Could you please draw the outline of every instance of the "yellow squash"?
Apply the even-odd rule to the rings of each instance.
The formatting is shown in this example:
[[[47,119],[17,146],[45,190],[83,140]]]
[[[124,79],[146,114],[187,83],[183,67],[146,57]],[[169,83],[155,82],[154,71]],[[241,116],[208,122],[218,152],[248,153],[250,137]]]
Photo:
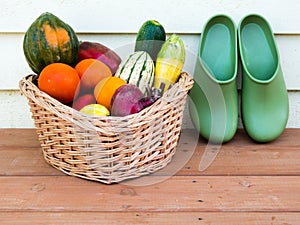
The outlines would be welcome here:
[[[154,87],[159,89],[164,82],[165,86],[164,91],[168,89],[170,85],[175,83],[178,79],[184,65],[185,59],[185,48],[183,42],[179,36],[173,33],[166,41],[162,46],[158,54],[156,64],[154,82]]]

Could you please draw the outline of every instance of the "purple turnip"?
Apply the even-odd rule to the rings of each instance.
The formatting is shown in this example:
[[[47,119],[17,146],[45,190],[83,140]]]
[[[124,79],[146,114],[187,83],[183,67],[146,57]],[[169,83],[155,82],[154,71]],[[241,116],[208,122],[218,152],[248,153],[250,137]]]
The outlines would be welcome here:
[[[117,89],[112,98],[111,103],[111,115],[116,116],[124,116],[139,112],[140,111],[144,108],[143,104],[140,101],[140,99],[144,98],[144,94],[142,92],[136,85],[130,84],[125,84],[127,85],[123,85]]]

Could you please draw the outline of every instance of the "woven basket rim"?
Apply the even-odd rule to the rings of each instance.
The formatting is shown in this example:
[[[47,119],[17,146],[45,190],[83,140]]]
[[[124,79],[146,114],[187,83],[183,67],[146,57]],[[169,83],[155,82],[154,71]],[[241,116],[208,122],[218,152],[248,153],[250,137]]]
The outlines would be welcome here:
[[[73,118],[79,118],[85,121],[100,120],[106,122],[108,121],[117,124],[122,121],[126,121],[129,123],[137,119],[141,120],[148,121],[149,117],[153,112],[157,105],[161,104],[162,101],[167,102],[172,102],[175,96],[177,96],[183,93],[186,94],[190,89],[193,85],[194,82],[192,77],[186,72],[182,72],[178,81],[168,90],[164,94],[164,95],[151,105],[137,113],[125,116],[95,116],[86,114],[74,109],[71,107],[62,103],[41,90],[32,81],[39,76],[36,74],[30,74],[24,77],[20,80],[19,85],[21,93],[30,98],[37,104],[44,108],[45,106],[31,96],[25,88],[25,84],[29,85],[31,89],[39,94],[44,96],[48,99],[51,105],[49,103],[46,107],[51,109],[53,113],[65,120],[71,120],[79,126],[88,129],[85,122],[84,125],[64,116],[71,113]],[[63,114],[58,111],[57,108],[58,107],[62,108],[65,113]],[[95,127],[90,127],[93,129]]]

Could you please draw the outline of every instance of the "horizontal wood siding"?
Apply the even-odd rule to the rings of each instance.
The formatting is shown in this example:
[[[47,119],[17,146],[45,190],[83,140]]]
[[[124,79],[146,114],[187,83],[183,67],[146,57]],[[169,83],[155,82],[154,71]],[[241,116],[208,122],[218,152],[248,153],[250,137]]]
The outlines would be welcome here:
[[[27,103],[27,99],[21,95],[19,91],[0,91],[0,127],[10,128],[11,127],[28,128],[35,127],[32,118],[31,120],[31,115],[30,110]],[[288,122],[286,127],[293,128],[300,128],[300,94],[299,92],[289,91],[290,110],[290,114]],[[186,104],[183,121],[182,128],[193,128],[193,126],[189,116],[188,110]],[[239,118],[239,127],[242,127],[241,120]]]
[[[192,0],[185,1],[181,0],[154,0],[150,1],[132,0],[67,0],[63,1],[59,0],[53,0],[49,1],[45,0],[36,1],[28,0],[3,0],[0,14],[0,18],[8,18],[0,21],[0,32],[24,32],[34,19],[42,13],[46,11],[52,12],[74,27],[78,32],[89,33],[135,33],[137,28],[142,22],[151,18],[160,20],[169,32],[184,33],[201,33],[202,27],[208,18],[217,13],[225,13],[229,15],[237,22],[245,15],[251,13],[257,13],[262,14],[271,21],[274,27],[274,32],[280,34],[300,34],[300,29],[299,16],[300,2],[297,0],[287,0],[289,1],[275,0],[271,1],[267,0]]]
[[[65,1],[57,0],[48,1],[44,0],[39,1],[23,0],[3,0],[0,15],[0,43],[1,49],[0,54],[2,70],[0,77],[0,127],[33,127],[28,107],[20,97],[18,93],[18,83],[21,78],[28,74],[32,73],[26,62],[23,52],[22,45],[24,33],[33,21],[42,13],[47,11],[53,13],[72,26],[81,40],[97,41],[109,47],[115,51],[123,58],[132,51],[137,31],[143,22],[149,19],[156,19],[162,23],[168,34],[177,33],[182,37],[187,51],[187,57],[184,70],[193,75],[201,31],[206,21],[212,16],[220,13],[229,15],[235,21],[237,26],[242,17],[251,13],[257,13],[263,15],[270,23],[274,31],[280,55],[281,63],[290,97],[290,119],[287,127],[299,127],[300,97],[300,17],[300,1],[296,0],[283,1],[279,0],[270,1],[266,0],[204,0],[200,1],[196,0],[183,1],[179,0],[155,0],[151,1],[129,0],[125,1],[121,0],[112,1],[106,0],[69,0]],[[191,127],[191,123],[186,122],[185,127]],[[188,112],[184,116],[188,118]],[[240,73],[238,80],[240,84]]]
[[[24,34],[0,34],[0,41],[3,45],[3,51],[0,51],[0,58],[5,59],[5,66],[2,70],[2,73],[0,79],[0,90],[17,90],[19,80],[26,75],[32,73],[32,72],[26,62],[22,48],[22,43]],[[300,35],[276,35],[276,39],[281,59],[281,63],[284,74],[287,87],[290,90],[300,90],[300,65],[299,61],[300,57]],[[129,54],[128,53],[133,51],[136,34],[79,34],[79,39],[82,40],[97,41],[109,47],[119,54],[122,59]],[[192,76],[197,56],[200,34],[181,34],[181,36],[185,45],[187,54],[184,70],[189,72]]]

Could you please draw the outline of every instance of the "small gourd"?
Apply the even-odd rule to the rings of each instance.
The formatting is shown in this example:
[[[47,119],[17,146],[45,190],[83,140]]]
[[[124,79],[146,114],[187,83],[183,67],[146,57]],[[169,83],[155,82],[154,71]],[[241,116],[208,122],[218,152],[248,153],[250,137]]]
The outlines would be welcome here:
[[[35,73],[39,74],[45,66],[52,63],[59,62],[67,64],[71,66],[75,65],[77,61],[79,46],[79,41],[77,35],[71,27],[56,16],[48,12],[47,12],[40,15],[31,25],[26,32],[24,37],[23,44],[23,49],[27,62],[29,66]]]
[[[154,80],[154,70],[155,70],[153,61],[148,53],[144,51],[138,51],[131,54],[126,58],[122,61],[118,69],[115,74],[116,77],[119,77],[126,81],[129,84],[133,84],[139,87],[143,93],[145,93],[148,86],[152,87]]]

